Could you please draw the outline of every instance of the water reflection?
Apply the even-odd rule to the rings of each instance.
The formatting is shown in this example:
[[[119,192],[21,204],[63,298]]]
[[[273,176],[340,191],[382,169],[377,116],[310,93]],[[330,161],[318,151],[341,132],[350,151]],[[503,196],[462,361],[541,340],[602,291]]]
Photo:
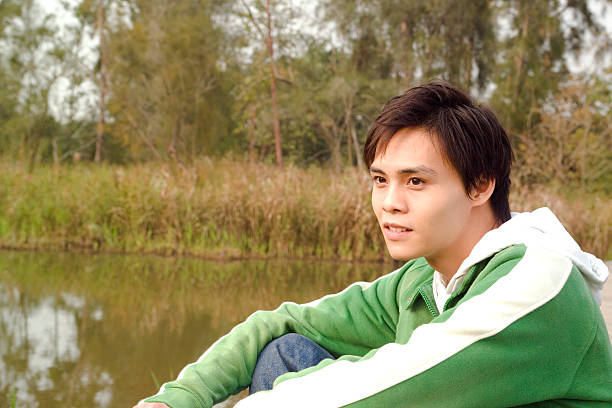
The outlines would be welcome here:
[[[0,252],[0,406],[9,406],[14,398],[18,407],[91,407],[130,406],[141,397],[154,393],[159,384],[174,377],[185,364],[196,359],[206,347],[255,310],[273,308],[285,300],[305,302],[327,293],[337,292],[353,281],[375,279],[380,273],[392,269],[377,264],[359,265],[325,263],[248,261],[217,263],[191,259],[171,259],[151,257]]]

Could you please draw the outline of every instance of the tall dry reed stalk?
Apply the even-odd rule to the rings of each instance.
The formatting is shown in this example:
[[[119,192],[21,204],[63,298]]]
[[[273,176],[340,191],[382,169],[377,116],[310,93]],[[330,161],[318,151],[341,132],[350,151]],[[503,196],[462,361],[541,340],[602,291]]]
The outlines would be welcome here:
[[[3,164],[0,177],[0,246],[19,248],[84,248],[103,251],[159,253],[168,255],[183,254],[223,258],[244,257],[284,257],[359,260],[390,260],[369,203],[369,179],[363,171],[350,168],[340,173],[318,168],[304,169],[288,167],[281,171],[272,166],[221,159],[204,158],[187,170],[151,163],[124,167],[87,165],[40,168],[30,175],[18,166]],[[592,195],[586,201],[582,197],[566,198],[545,187],[531,188],[523,186],[512,192],[510,201],[514,210],[530,210],[542,205],[550,206],[578,241],[587,249],[602,257],[610,257],[609,245],[612,221],[609,197]]]

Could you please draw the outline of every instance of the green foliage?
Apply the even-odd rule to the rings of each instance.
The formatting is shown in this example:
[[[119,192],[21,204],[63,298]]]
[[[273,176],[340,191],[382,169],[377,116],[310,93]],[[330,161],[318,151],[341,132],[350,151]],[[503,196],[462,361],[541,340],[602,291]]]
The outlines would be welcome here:
[[[358,163],[367,128],[377,114],[381,101],[385,101],[397,92],[394,82],[371,79],[359,71],[351,55],[334,50],[325,50],[324,44],[312,42],[306,55],[291,62],[297,72],[293,87],[283,95],[283,105],[289,108],[286,112],[286,122],[294,126],[299,123],[310,137],[288,134],[287,145],[294,148],[293,154],[299,164],[311,164],[314,157],[319,162],[327,162],[337,171],[346,164],[353,165]]]
[[[32,0],[17,3],[7,2],[7,9],[12,12],[8,17],[0,12],[6,27],[0,34],[0,42],[5,52],[0,59],[0,84],[5,91],[0,98],[0,153],[17,158],[28,165],[30,169],[41,160],[58,162],[73,146],[68,144],[80,144],[82,140],[75,138],[71,131],[69,141],[64,135],[70,131],[71,126],[68,122],[72,119],[68,113],[75,106],[70,102],[66,103],[60,116],[52,112],[52,100],[61,80],[68,76],[76,78],[75,51],[71,48],[74,44],[57,36],[59,26],[53,15],[46,15],[38,3]]]
[[[9,404],[10,408],[16,408],[17,404],[17,399],[16,395],[17,393],[17,389],[15,388],[13,389],[11,389],[9,395]]]
[[[396,77],[406,87],[434,78],[442,78],[468,89],[475,83],[480,90],[487,85],[494,62],[492,51],[496,40],[493,30],[497,18],[490,8],[490,2],[484,0],[472,1],[428,0],[379,2],[370,0],[349,1],[345,0],[325,0],[325,6],[329,20],[338,23],[340,33],[350,44],[358,69],[378,78]]]
[[[125,143],[134,157],[163,159],[190,160],[199,154],[214,152],[222,145],[232,126],[226,116],[228,97],[223,75],[217,65],[222,36],[211,17],[215,6],[210,0],[191,1],[183,0],[171,3],[133,2],[138,11],[132,15],[131,24],[121,26],[111,35],[109,47],[111,79],[108,109],[114,120],[110,131]]]
[[[492,104],[500,114],[505,126],[512,131],[520,132],[525,131],[539,122],[538,108],[559,89],[568,74],[567,59],[568,55],[580,55],[580,51],[585,48],[585,40],[589,34],[596,37],[602,29],[594,20],[586,0],[564,2],[559,0],[537,0],[533,1],[513,0],[498,2],[498,13],[509,19],[509,32],[499,40],[500,62],[497,67],[493,81],[496,87],[492,100]],[[573,17],[571,20],[563,17],[571,13]]]

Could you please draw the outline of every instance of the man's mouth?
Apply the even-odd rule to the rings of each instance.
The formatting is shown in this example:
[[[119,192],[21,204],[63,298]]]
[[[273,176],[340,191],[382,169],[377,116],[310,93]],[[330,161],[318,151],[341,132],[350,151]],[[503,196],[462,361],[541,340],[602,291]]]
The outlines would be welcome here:
[[[383,233],[387,239],[395,240],[400,239],[408,235],[412,230],[411,228],[398,224],[385,222],[383,225]]]
[[[390,226],[390,224],[387,228],[392,231],[395,232],[402,232],[407,231],[410,229],[403,227],[398,227]]]
[[[383,227],[395,232],[409,231],[413,229],[410,228],[399,224],[387,222],[383,222]]]

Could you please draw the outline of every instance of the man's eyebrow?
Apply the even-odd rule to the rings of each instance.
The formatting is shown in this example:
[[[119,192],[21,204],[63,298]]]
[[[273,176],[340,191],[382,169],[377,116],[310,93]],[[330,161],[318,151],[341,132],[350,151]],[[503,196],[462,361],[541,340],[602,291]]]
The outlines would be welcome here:
[[[420,166],[409,168],[402,169],[396,172],[401,175],[410,174],[425,174],[431,176],[436,176],[439,174],[435,170],[424,165],[420,165]],[[375,167],[370,167],[370,172],[375,173],[386,174],[384,171]]]
[[[408,168],[399,170],[397,174],[413,174],[418,173],[425,174],[431,176],[437,176],[438,174],[435,170],[426,166],[422,165],[412,168]]]
[[[371,166],[370,168],[370,172],[373,173],[387,174],[385,172],[380,169]]]

